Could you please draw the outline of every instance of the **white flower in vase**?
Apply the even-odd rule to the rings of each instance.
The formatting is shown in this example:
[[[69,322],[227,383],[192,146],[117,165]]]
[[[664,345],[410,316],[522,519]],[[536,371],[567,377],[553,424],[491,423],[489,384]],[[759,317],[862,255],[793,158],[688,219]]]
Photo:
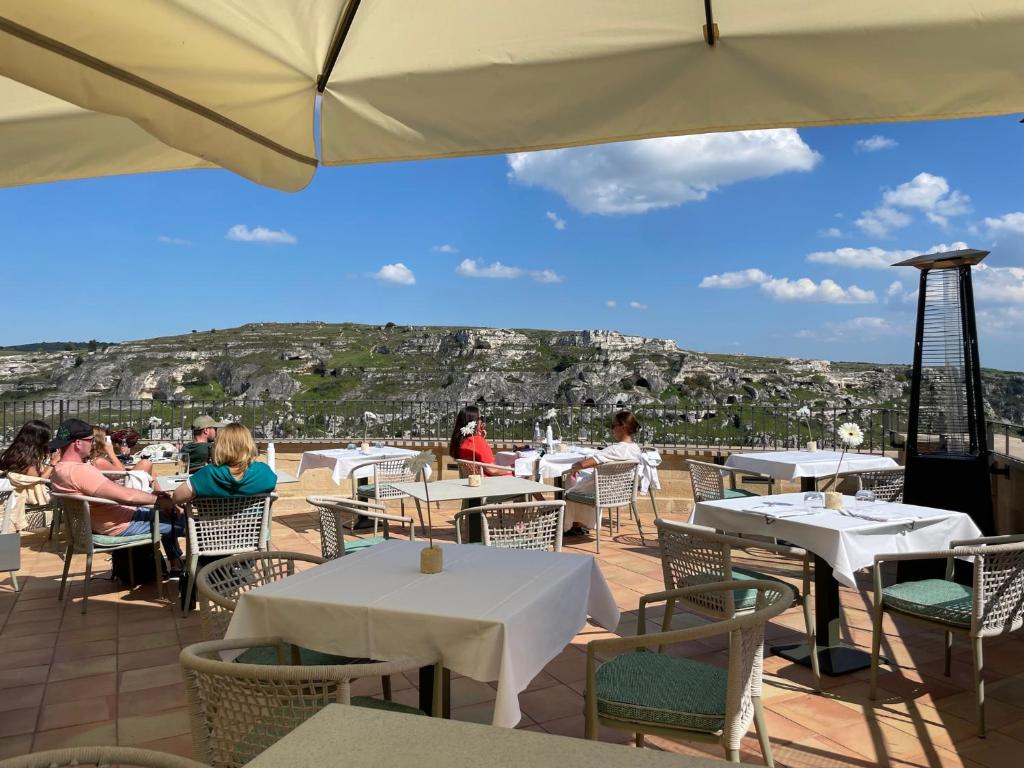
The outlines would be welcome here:
[[[864,439],[864,435],[860,426],[852,422],[848,422],[840,426],[837,431],[838,438],[845,448],[855,448],[861,445]]]

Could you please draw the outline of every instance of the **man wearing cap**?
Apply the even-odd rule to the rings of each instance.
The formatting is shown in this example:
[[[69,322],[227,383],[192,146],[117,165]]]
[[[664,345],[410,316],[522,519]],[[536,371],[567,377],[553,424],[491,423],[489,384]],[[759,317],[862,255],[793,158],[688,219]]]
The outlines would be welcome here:
[[[213,446],[216,439],[217,429],[226,426],[226,422],[219,422],[207,415],[200,415],[193,420],[192,427],[193,440],[184,446],[183,451],[188,457],[190,475],[209,463],[212,459]]]
[[[90,504],[91,521],[93,533],[115,537],[140,535],[150,533],[154,514],[159,514],[161,536],[172,574],[182,568],[182,554],[177,539],[184,534],[184,519],[176,510],[167,493],[149,493],[125,487],[114,482],[87,461],[93,446],[93,426],[77,419],[68,419],[60,424],[49,444],[50,449],[60,451],[60,457],[52,474],[52,489],[57,493],[88,496],[110,500],[111,504]]]

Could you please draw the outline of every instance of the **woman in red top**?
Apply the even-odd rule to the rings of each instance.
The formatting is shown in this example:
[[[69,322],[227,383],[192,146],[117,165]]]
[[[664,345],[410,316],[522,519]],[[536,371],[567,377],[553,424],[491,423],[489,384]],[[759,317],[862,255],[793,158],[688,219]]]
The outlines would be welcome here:
[[[449,455],[456,460],[464,460],[480,462],[487,464],[495,464],[495,454],[486,439],[486,431],[485,422],[477,406],[471,405],[460,410],[455,419],[455,424],[449,446]],[[485,469],[484,474],[489,476],[498,475],[510,475],[512,471],[504,471]],[[475,429],[472,435],[465,436],[462,431],[470,422],[475,422]]]

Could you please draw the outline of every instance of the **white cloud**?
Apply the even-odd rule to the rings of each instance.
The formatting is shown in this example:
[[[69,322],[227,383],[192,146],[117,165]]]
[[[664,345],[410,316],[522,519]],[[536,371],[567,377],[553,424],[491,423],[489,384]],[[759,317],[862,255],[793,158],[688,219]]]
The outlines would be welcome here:
[[[843,231],[836,226],[818,230],[818,235],[822,237],[833,238],[839,238],[844,237]]]
[[[634,309],[640,310],[644,310],[648,309],[648,305],[641,303],[637,301],[633,300],[634,301],[630,301],[629,306]]]
[[[764,283],[773,278],[771,275],[758,268],[749,268],[749,269],[712,275],[704,277],[698,286],[702,288],[714,288],[733,289],[742,288]]]
[[[605,305],[606,307],[611,308],[616,308],[618,303],[614,300],[606,300]]]
[[[988,217],[983,220],[991,236],[997,236],[1006,234],[1015,235],[1024,235],[1024,212],[1011,212],[999,217]]]
[[[530,275],[536,282],[548,284],[555,284],[564,282],[564,277],[552,270],[548,269],[544,269],[542,270],[534,270],[530,272]]]
[[[387,282],[404,285],[412,285],[416,282],[413,272],[407,267],[403,263],[399,263],[383,265],[377,272],[370,275],[374,278],[383,282]]]
[[[557,230],[564,230],[566,227],[566,222],[555,213],[551,211],[547,211],[546,214],[547,219],[552,222],[553,227]]]
[[[985,264],[978,264],[973,271],[973,286],[975,298],[980,302],[985,302],[1003,304],[1024,304],[1024,267],[992,267]]]
[[[273,230],[259,225],[251,229],[243,224],[238,224],[231,227],[225,235],[226,239],[245,242],[255,242],[275,244],[297,244],[297,238],[284,230]]]
[[[478,263],[475,259],[465,259],[456,267],[456,273],[462,277],[484,278],[514,279],[522,276],[523,270],[505,265],[498,261],[488,265]]]
[[[883,206],[874,209],[863,211],[861,217],[857,219],[855,223],[862,231],[871,236],[883,238],[888,236],[892,230],[898,229],[908,226],[912,220],[910,216],[894,208]]]
[[[794,280],[787,278],[774,278],[761,284],[760,290],[778,302],[812,302],[838,304],[873,303],[878,300],[874,291],[862,289],[854,284],[845,289],[832,280],[827,278],[818,283],[807,277]]]
[[[892,138],[876,134],[866,139],[861,139],[856,142],[855,147],[855,151],[866,152],[874,152],[883,150],[892,149],[898,146],[898,142]]]
[[[888,268],[895,262],[916,256],[920,252],[909,250],[887,250],[873,246],[866,248],[859,248],[845,247],[836,249],[832,251],[821,251],[808,254],[806,258],[808,262],[832,265],[858,269],[877,269]]]
[[[824,323],[821,329],[797,331],[796,337],[824,341],[850,340],[855,341],[870,341],[881,337],[909,333],[909,326],[902,324],[894,323],[890,320],[885,318],[872,316],[862,316],[843,321],[829,321]]]
[[[193,244],[191,240],[163,235],[159,235],[157,239],[162,243],[181,246],[190,246]]]
[[[635,214],[704,199],[711,192],[723,186],[751,179],[768,177],[792,171],[810,171],[822,157],[806,144],[794,128],[669,137],[508,155],[509,177],[522,184],[547,188],[559,194],[573,207],[585,213],[607,214]]]
[[[1002,307],[998,311],[986,310],[979,310],[977,314],[978,324],[983,334],[1017,336],[1024,331],[1024,308],[1018,307]]]
[[[457,248],[453,245],[449,244],[441,244],[432,246],[431,251],[449,254],[454,254],[459,252]]]

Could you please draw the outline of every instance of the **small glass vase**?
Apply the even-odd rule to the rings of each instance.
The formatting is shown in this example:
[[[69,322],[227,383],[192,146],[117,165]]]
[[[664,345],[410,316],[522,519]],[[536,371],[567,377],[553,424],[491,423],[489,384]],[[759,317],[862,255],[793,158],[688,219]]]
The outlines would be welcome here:
[[[468,483],[467,483],[469,487],[480,487],[482,480],[481,476],[478,474],[471,474],[468,478]]]
[[[443,568],[443,551],[440,547],[436,546],[428,546],[421,549],[420,560],[420,569],[422,574],[436,574],[442,572]]]
[[[815,452],[818,450],[817,446],[817,442],[813,440],[809,440],[806,444],[806,450],[809,452]]]
[[[843,495],[836,491],[827,491],[825,494],[825,508],[835,510],[839,509],[840,510],[844,508],[843,501]]]

